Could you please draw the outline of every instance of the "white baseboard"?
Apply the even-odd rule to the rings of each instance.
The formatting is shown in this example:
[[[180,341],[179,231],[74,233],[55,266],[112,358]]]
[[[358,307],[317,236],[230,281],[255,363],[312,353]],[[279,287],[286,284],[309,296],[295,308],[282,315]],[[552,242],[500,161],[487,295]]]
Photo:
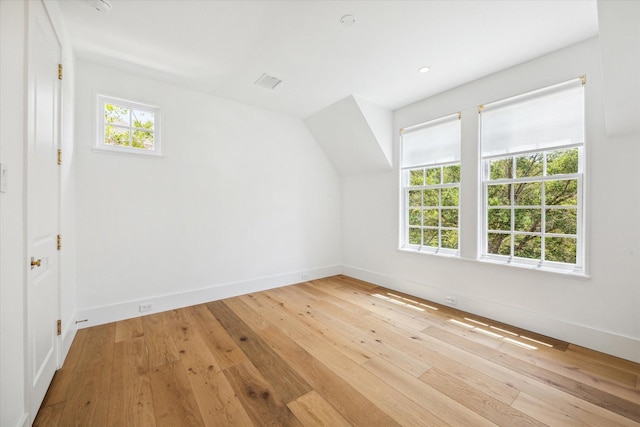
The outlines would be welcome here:
[[[223,284],[185,292],[165,295],[150,296],[141,300],[135,300],[104,306],[82,309],[77,312],[78,328],[84,328],[136,317],[189,306],[259,291],[290,285],[308,280],[313,280],[340,274],[342,270],[341,264],[273,276],[259,278],[247,281]],[[139,310],[139,305],[153,303],[153,309],[142,314]]]
[[[29,419],[29,415],[28,413],[24,413],[21,419],[16,426],[17,427],[28,427],[30,426]]]
[[[140,316],[184,307],[302,282],[302,271],[255,279],[247,281],[223,284],[176,294],[162,295],[110,305],[78,310],[77,315],[65,329],[68,333],[63,337],[62,352],[66,356],[76,331],[75,319],[79,319],[78,328],[84,328]],[[456,308],[561,340],[640,363],[640,340],[587,326],[550,318],[538,313],[480,298],[476,296],[458,294]],[[303,271],[307,276],[306,281],[342,274],[439,303],[444,303],[446,289],[389,276],[351,266],[334,265]],[[139,313],[139,304],[153,302],[153,310],[143,313]]]
[[[474,314],[492,319],[564,341],[636,362],[640,364],[640,340],[633,338],[558,319],[553,319],[532,311],[528,311],[515,307],[501,304],[474,296],[457,294],[457,304],[455,308]],[[401,279],[350,266],[342,266],[342,273],[348,276],[439,303],[444,304],[446,290],[425,284]]]

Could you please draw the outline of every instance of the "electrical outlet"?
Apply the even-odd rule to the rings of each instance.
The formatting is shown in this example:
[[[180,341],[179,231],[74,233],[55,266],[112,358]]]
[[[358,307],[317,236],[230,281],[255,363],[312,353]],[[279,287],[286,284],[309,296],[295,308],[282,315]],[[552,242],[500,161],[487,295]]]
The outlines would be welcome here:
[[[457,299],[455,297],[451,296],[446,296],[445,301],[447,304],[452,305],[456,305],[457,303]]]
[[[306,273],[302,273],[301,275],[301,279],[304,281],[308,280],[308,274]]]
[[[153,308],[153,303],[145,303],[139,305],[139,312],[147,312],[152,310]]]

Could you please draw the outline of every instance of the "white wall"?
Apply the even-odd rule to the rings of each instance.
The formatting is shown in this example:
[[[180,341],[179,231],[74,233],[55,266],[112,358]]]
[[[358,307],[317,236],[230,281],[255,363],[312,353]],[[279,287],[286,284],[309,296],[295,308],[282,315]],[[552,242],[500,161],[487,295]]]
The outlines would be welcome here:
[[[26,71],[24,66],[26,18],[26,4],[22,2],[10,2],[0,1],[0,161],[8,167],[8,191],[0,194],[0,426],[18,426],[25,422],[27,418],[25,387],[25,296],[24,292],[26,259],[24,251],[24,208],[23,149],[25,122],[25,79]]]
[[[598,0],[598,11],[599,35],[603,60],[603,69],[605,93],[604,101],[605,109],[605,122],[607,135],[617,137],[625,135],[640,133],[640,104],[637,97],[640,92],[640,28],[640,3],[636,0],[622,0],[614,1]]]
[[[299,282],[304,272],[310,278],[340,273],[340,237],[341,191],[339,176],[301,120],[236,103],[89,62],[78,60],[76,73],[77,203],[78,319],[89,319],[83,326],[139,315],[138,304],[152,300],[156,311],[270,287]],[[163,158],[93,152],[96,93],[137,101],[161,107]]]
[[[637,187],[640,147],[638,135],[616,140],[605,138],[600,50],[597,39],[591,39],[395,111],[396,134],[400,128],[459,111],[463,113],[463,160],[461,202],[461,228],[467,243],[462,248],[466,260],[398,251],[399,205],[399,176],[397,169],[389,173],[347,177],[343,179],[343,255],[344,273],[442,303],[448,294],[458,298],[458,308],[632,360],[640,361],[640,225],[640,207]],[[477,106],[486,103],[577,77],[587,75],[586,97],[587,107],[587,182],[586,215],[590,279],[579,279],[555,274],[475,261],[478,199],[478,169],[476,164],[464,163],[465,159],[474,158],[477,150]],[[399,140],[396,135],[396,158]]]

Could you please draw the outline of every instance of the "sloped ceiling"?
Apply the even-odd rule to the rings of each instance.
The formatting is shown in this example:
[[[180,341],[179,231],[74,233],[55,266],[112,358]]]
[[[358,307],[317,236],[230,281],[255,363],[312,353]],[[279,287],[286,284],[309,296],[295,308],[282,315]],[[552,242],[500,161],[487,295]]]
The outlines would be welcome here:
[[[351,95],[312,115],[304,120],[306,125],[341,175],[345,176],[387,171],[392,169],[392,111]]]

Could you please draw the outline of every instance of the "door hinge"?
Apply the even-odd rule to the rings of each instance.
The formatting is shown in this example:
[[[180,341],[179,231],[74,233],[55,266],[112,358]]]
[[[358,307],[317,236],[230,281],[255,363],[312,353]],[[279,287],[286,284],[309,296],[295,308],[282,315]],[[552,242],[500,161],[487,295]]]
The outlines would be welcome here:
[[[61,250],[62,244],[61,239],[62,239],[61,235],[57,235],[57,250]]]
[[[62,64],[58,64],[58,79],[61,80],[63,79],[63,66]]]
[[[62,164],[62,151],[63,150],[59,149],[57,151],[57,164],[60,165]]]
[[[62,331],[61,321],[59,318],[57,321],[57,335],[60,336]]]

